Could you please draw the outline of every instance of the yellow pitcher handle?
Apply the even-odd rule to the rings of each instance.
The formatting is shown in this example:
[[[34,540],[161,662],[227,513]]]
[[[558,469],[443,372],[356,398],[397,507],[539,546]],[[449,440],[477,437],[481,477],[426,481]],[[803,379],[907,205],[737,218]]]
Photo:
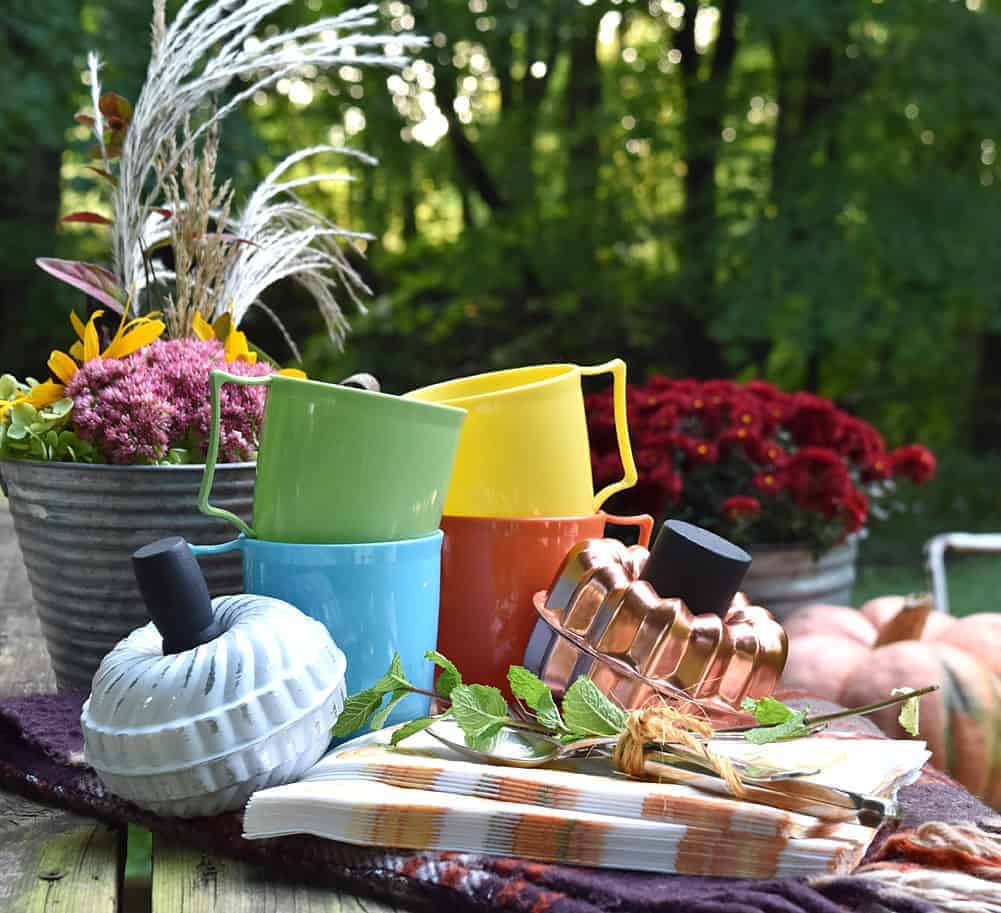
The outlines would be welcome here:
[[[250,377],[230,374],[214,369],[210,374],[211,394],[211,419],[209,439],[203,475],[198,497],[198,508],[204,514],[220,518],[234,525],[249,538],[256,538],[255,532],[242,518],[227,510],[213,506],[209,502],[219,450],[221,425],[221,388],[224,383],[230,382],[242,385],[270,385],[275,375],[255,376]]]
[[[590,376],[602,373],[611,373],[613,377],[613,401],[615,426],[620,458],[625,474],[622,480],[609,484],[594,495],[593,510],[597,512],[608,498],[620,491],[633,487],[636,483],[638,478],[629,435],[626,396],[626,363],[621,359],[617,358],[599,365],[579,368],[582,375]]]

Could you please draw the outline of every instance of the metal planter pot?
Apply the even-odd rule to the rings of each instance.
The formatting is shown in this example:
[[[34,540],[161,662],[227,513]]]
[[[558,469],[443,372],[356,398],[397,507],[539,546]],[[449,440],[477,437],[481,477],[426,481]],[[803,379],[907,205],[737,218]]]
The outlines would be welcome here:
[[[769,609],[778,619],[783,620],[803,606],[816,602],[833,604],[850,605],[856,573],[857,542],[854,537],[814,560],[808,548],[792,546],[760,546],[749,548],[753,561],[742,588],[753,603]]]
[[[232,526],[198,512],[197,495],[202,476],[202,466],[118,466],[0,460],[0,478],[8,495],[14,524],[59,690],[87,689],[102,658],[123,637],[149,621],[132,572],[131,553],[140,546],[163,536],[179,535],[195,543],[214,544],[234,538]],[[214,500],[250,522],[254,494],[255,463],[239,463],[219,465],[213,489]],[[237,553],[202,559],[202,565],[212,596],[243,592],[241,556]]]

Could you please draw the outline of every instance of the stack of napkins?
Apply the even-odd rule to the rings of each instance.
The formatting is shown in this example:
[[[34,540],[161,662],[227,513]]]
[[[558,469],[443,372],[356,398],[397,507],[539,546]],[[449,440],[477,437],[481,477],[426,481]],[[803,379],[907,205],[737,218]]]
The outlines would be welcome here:
[[[423,733],[413,737],[400,749],[388,748],[388,730],[350,742],[326,756],[297,783],[261,791],[252,796],[245,815],[245,837],[254,838],[305,832],[350,843],[424,850],[478,852],[552,862],[670,873],[759,878],[809,876],[850,871],[859,861],[876,831],[857,823],[850,813],[790,802],[784,809],[702,791],[687,785],[634,780],[611,774],[608,760],[564,763],[557,769],[498,767],[467,761]],[[887,797],[916,775],[929,756],[922,742],[823,736],[761,746],[739,741],[714,743],[714,748],[741,759],[791,768],[820,768],[806,781]]]

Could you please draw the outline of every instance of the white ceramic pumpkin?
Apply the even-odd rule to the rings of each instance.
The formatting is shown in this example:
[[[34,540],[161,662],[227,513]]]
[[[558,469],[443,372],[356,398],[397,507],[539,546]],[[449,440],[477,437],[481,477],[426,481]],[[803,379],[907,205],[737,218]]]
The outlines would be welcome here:
[[[156,813],[186,817],[205,815],[240,808],[254,790],[293,781],[314,764],[329,746],[331,729],[345,701],[345,657],[323,626],[286,602],[268,597],[239,595],[218,597],[212,601],[213,616],[222,634],[193,648],[164,656],[162,636],[153,622],[132,632],[104,658],[95,676],[91,694],[81,713],[86,759],[110,791]]]

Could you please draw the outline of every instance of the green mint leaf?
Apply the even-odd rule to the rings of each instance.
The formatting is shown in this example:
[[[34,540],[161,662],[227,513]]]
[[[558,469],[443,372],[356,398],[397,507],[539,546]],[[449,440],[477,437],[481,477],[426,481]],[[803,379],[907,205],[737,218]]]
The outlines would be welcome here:
[[[919,720],[920,698],[909,698],[903,703],[898,717],[898,721],[904,730],[913,737],[919,736]],[[908,694],[915,689],[907,688],[898,688],[891,691],[892,696]]]
[[[390,742],[394,747],[404,740],[422,731],[445,716],[444,715],[433,717],[423,717],[407,722],[393,732]]]
[[[361,728],[373,713],[377,711],[382,701],[383,695],[370,688],[350,696],[346,699],[343,707],[332,729],[332,737],[344,737]]]
[[[781,724],[792,718],[797,711],[793,708],[772,697],[767,697],[756,700],[745,696],[741,703],[741,709],[753,715],[758,723],[765,726]]]
[[[400,656],[397,652],[393,657],[389,670],[372,686],[371,690],[381,695],[402,689],[415,690],[415,686],[407,679]]]
[[[589,678],[583,676],[576,679],[564,696],[562,705],[563,715],[568,728],[582,737],[593,736],[615,736],[621,733],[625,727],[627,715],[622,709],[603,694]]]
[[[370,729],[374,731],[381,728],[386,725],[386,721],[389,715],[398,703],[408,696],[411,692],[407,689],[399,689],[392,692],[390,701],[380,710],[372,716],[370,724]]]
[[[745,739],[755,744],[760,745],[791,738],[796,738],[809,734],[809,730],[804,724],[807,714],[807,710],[795,710],[791,717],[776,725],[758,727],[744,733]]]
[[[444,698],[449,698],[453,689],[457,686],[463,684],[461,675],[456,667],[446,656],[432,649],[424,654],[425,658],[439,667],[442,671],[438,677],[435,688],[437,693]]]
[[[512,693],[534,711],[539,722],[551,730],[564,730],[565,725],[549,689],[541,679],[523,666],[515,665],[509,668],[508,680]]]
[[[451,714],[463,732],[468,746],[481,751],[491,751],[495,745],[499,731],[510,722],[507,705],[501,693],[497,688],[477,684],[471,685],[462,684],[455,687],[451,693]]]

